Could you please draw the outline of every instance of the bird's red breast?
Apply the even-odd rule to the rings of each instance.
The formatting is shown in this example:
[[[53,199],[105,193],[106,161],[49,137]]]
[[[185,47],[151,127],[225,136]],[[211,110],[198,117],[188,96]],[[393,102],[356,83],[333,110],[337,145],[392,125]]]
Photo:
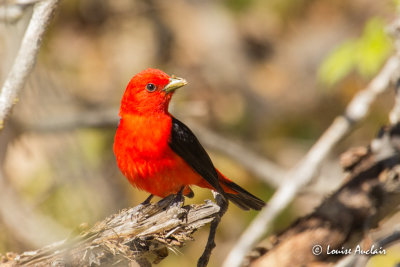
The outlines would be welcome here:
[[[171,123],[171,117],[167,115],[152,116],[125,115],[121,119],[116,135],[114,145],[114,152],[117,157],[117,162],[119,167],[122,172],[128,179],[132,185],[155,195],[162,197],[176,193],[184,185],[192,185],[190,184],[203,185],[202,178],[189,167],[182,158],[172,151],[168,144],[170,139]]]
[[[215,190],[244,209],[259,209],[264,205],[263,201],[252,195],[222,175],[214,166],[209,156],[191,130],[181,122],[169,114],[168,105],[175,90],[187,83],[181,78],[171,77],[159,70],[147,69],[134,76],[129,83],[122,98],[120,112],[120,121],[114,141],[114,150],[120,170],[135,187],[161,197],[176,193],[185,186],[184,195],[192,191],[188,186],[195,185]]]

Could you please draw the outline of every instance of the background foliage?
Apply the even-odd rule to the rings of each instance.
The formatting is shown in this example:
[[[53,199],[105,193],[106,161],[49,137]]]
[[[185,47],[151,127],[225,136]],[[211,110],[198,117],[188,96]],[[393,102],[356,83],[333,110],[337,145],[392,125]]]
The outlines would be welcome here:
[[[395,16],[396,4],[392,1],[359,0],[355,1],[336,0],[332,1],[245,0],[195,1],[180,0],[172,1],[153,0],[149,1],[70,0],[62,2],[40,54],[38,64],[13,113],[7,133],[1,134],[12,142],[0,149],[7,152],[3,164],[7,181],[32,209],[44,214],[67,229],[72,229],[84,222],[90,224],[120,209],[138,204],[147,194],[133,189],[118,171],[112,150],[113,138],[118,120],[117,116],[120,99],[129,80],[134,74],[147,67],[155,67],[187,79],[190,84],[176,94],[171,112],[183,121],[195,121],[285,167],[292,167],[343,108],[354,93],[364,86],[379,69],[392,51],[392,44],[383,27]],[[298,216],[312,210],[322,197],[340,183],[341,171],[337,161],[338,155],[350,146],[365,144],[387,120],[387,112],[393,101],[393,94],[386,94],[375,106],[367,121],[339,146],[322,170],[322,175],[330,177],[322,184],[315,183],[308,192],[301,195],[287,212],[276,221],[276,230],[282,229]],[[217,247],[211,259],[211,266],[219,266],[224,257],[256,213],[242,211],[231,205],[218,232]],[[255,194],[267,201],[273,189],[223,153],[208,147],[212,157],[220,170]],[[0,55],[2,62],[0,77],[3,81],[18,47],[18,43],[26,25],[26,18],[16,23],[5,23],[0,26]],[[207,229],[196,235],[196,240],[175,255],[162,262],[159,266],[190,266],[205,244]],[[20,239],[3,223],[0,217],[0,252],[33,249],[32,244]],[[196,197],[188,202],[200,202],[211,196],[207,190],[196,189]],[[382,257],[374,262],[381,264]],[[395,248],[392,256],[400,250]]]

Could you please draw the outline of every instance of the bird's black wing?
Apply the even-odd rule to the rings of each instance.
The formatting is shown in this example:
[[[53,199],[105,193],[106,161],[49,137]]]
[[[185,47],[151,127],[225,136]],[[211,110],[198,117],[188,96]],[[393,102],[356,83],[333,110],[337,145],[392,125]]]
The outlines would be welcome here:
[[[176,118],[172,117],[171,137],[169,143],[170,148],[182,158],[183,158],[188,165],[200,175],[213,187],[221,194],[226,195],[222,188],[219,182],[218,174],[209,156],[196,137],[190,129],[183,123]]]
[[[169,141],[169,147],[176,153],[195,171],[200,175],[213,187],[226,198],[230,200],[242,209],[247,210],[251,209],[260,210],[265,204],[265,202],[245,190],[233,182],[228,180],[220,180],[217,172],[209,156],[193,133],[185,124],[173,117],[172,118],[171,137]],[[220,182],[225,186],[237,193],[226,193],[222,188]]]

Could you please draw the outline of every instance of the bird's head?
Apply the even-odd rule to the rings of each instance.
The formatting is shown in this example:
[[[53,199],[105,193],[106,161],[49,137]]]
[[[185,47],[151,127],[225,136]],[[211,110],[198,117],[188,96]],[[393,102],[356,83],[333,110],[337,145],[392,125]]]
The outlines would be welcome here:
[[[168,106],[171,98],[175,90],[187,84],[186,80],[173,76],[171,77],[162,71],[157,69],[149,69],[144,70],[134,76],[130,81],[126,89],[121,102],[120,115],[121,116],[125,114],[152,114],[160,112],[164,113],[168,112]]]

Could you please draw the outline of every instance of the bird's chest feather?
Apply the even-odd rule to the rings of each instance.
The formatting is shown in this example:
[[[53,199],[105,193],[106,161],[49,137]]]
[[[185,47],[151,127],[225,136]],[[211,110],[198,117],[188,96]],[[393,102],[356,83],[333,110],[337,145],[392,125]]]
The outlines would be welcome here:
[[[161,172],[165,169],[171,168],[174,163],[174,155],[169,147],[168,143],[170,138],[171,128],[171,117],[162,115],[158,116],[130,116],[122,117],[115,137],[114,146],[114,152],[116,156],[119,167],[124,174],[131,179],[135,179],[141,177],[149,177]]]
[[[122,117],[116,134],[114,145],[114,149],[116,153],[138,159],[155,159],[166,156],[164,155],[169,149],[168,142],[170,138],[171,128],[171,118],[168,116],[131,116]]]

